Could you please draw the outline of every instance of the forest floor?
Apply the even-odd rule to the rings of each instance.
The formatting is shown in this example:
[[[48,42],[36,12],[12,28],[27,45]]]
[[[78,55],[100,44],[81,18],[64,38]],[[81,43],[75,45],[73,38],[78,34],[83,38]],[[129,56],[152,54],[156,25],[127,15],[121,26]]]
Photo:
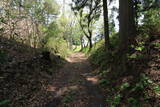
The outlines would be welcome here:
[[[100,88],[98,84],[98,77],[96,77],[93,73],[94,70],[87,59],[87,57],[82,53],[74,53],[67,58],[67,62],[68,61],[63,68],[58,71],[58,73],[53,81],[53,83],[48,87],[48,91],[54,92],[55,94],[55,99],[48,104],[47,107],[51,107],[59,105],[61,107],[65,106],[74,107],[105,107],[104,97]]]
[[[105,103],[106,96],[111,97],[111,95],[116,93],[113,91],[103,92],[105,91],[99,84],[99,79],[97,75],[93,66],[89,62],[87,57],[82,53],[74,53],[69,56],[66,60],[64,65],[60,62],[61,68],[55,69],[57,65],[46,59],[42,57],[42,54],[39,49],[36,49],[23,44],[17,42],[13,40],[9,40],[5,38],[0,38],[0,107],[2,104],[9,105],[5,107],[107,107]],[[149,77],[156,84],[160,85],[160,55],[159,57],[160,50],[159,46],[160,40],[160,35],[155,36],[148,42],[146,42],[146,48],[150,51],[146,53],[140,52],[135,53],[145,55],[145,56],[140,59],[131,59],[130,64],[134,65],[133,69],[139,73],[143,73]],[[152,105],[160,105],[160,98],[158,93],[158,95],[154,92],[152,92],[154,86],[150,85],[148,89],[146,89],[150,95],[149,96],[150,98],[146,100]],[[118,86],[123,83],[126,78],[132,78],[127,81],[131,81],[141,78],[140,76],[133,77],[134,71],[133,74],[124,76],[125,77],[120,77],[115,79],[115,84],[110,85],[113,87]],[[127,97],[124,98],[124,100],[128,99],[130,96],[128,91],[124,90]],[[140,96],[139,93],[144,93],[141,91],[136,94],[131,94]],[[126,105],[126,101],[122,101],[123,105]],[[106,88],[111,89],[107,84]],[[146,107],[152,107],[151,105]],[[158,87],[158,92],[160,92],[159,89]]]
[[[94,70],[90,64],[86,56],[82,53],[74,53],[67,58],[64,64],[60,63],[61,67],[57,69],[55,64],[42,57],[42,55],[39,50],[20,43],[13,40],[11,40],[1,37],[0,40],[0,98],[0,106],[13,107],[67,107],[65,106],[74,107],[104,107],[104,96],[103,91],[102,93],[98,84],[98,78],[94,74]]]

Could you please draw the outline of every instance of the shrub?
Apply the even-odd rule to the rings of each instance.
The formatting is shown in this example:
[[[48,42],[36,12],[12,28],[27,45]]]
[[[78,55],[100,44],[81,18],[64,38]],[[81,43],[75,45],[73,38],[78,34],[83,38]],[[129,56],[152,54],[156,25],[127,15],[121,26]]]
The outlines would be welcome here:
[[[7,61],[8,57],[7,53],[3,51],[0,50],[0,63],[5,63]]]
[[[68,48],[67,43],[66,41],[62,39],[51,38],[49,39],[48,40],[48,41],[45,46],[45,50],[46,49],[52,53],[52,54],[57,55],[58,55],[64,58],[65,57],[70,53],[68,52],[70,52]]]

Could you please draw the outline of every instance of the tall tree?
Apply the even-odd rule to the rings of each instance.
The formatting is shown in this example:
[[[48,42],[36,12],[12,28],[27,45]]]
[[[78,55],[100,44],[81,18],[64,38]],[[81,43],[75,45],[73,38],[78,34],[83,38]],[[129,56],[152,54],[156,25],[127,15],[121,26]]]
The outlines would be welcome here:
[[[133,0],[119,0],[119,22],[120,22],[119,26],[120,30],[119,32],[120,40],[119,53],[121,57],[120,56],[122,63],[121,62],[122,66],[122,71],[126,71],[126,52],[127,54],[129,44],[131,43],[135,35],[134,36],[135,31],[135,27],[134,12],[134,5]]]
[[[58,9],[59,7],[55,1],[53,0],[42,0],[44,1],[38,0],[1,0],[0,3],[0,13],[2,16],[0,15],[0,19],[4,19],[3,20],[4,23],[0,25],[1,26],[4,28],[4,33],[3,35],[9,38],[15,39],[20,42],[25,43],[31,46],[35,47],[39,46],[41,39],[44,38],[45,34],[42,34],[42,32],[41,28],[45,26],[46,27],[54,20],[55,22],[55,15],[56,17],[59,12]],[[8,37],[9,36],[11,37]]]
[[[93,30],[93,26],[96,21],[97,20],[99,19],[101,12],[101,0],[80,0],[82,1],[77,0],[73,0],[72,8],[76,15],[78,15],[79,19],[79,23],[81,27],[84,34],[88,40],[89,44],[89,47],[91,51],[93,45],[92,40]]]
[[[103,0],[103,8],[104,22],[104,29],[105,43],[106,48],[108,51],[110,46],[109,39],[109,27],[108,14],[108,5],[107,0]]]

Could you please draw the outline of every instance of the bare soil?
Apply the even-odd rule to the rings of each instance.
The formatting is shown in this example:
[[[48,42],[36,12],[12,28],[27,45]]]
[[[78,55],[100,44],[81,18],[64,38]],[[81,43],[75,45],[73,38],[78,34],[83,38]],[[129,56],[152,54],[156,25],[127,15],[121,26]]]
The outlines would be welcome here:
[[[52,84],[50,84],[47,90],[51,92],[55,93],[55,98],[45,106],[48,107],[58,107],[56,106],[63,107],[105,107],[104,98],[104,97],[98,85],[98,79],[97,77],[93,75],[93,71],[94,71],[87,58],[83,53],[75,53],[73,54],[67,58],[68,63],[66,63],[64,67],[58,71],[58,74],[56,75],[54,80]]]
[[[69,56],[66,61],[64,65],[60,63],[62,68],[58,69],[55,69],[57,65],[43,58],[41,53],[39,49],[36,49],[20,43],[15,41],[4,38],[0,38],[0,56],[1,54],[0,61],[0,102],[6,102],[1,106],[12,107],[105,107],[104,101],[104,97],[98,85],[98,78],[92,74],[94,71],[87,58],[83,53],[75,53]]]

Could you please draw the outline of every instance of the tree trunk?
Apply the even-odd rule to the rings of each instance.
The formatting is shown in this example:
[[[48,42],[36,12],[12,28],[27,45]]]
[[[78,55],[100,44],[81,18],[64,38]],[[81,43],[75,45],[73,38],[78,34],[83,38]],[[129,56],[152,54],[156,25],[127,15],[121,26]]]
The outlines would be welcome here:
[[[134,9],[135,21],[135,25],[138,26],[138,17],[139,19],[138,12],[138,8],[139,10],[138,5],[138,0],[135,0],[134,3]]]
[[[89,37],[88,35],[89,45],[89,50],[90,52],[93,46],[92,39],[92,33],[93,33],[89,26],[88,25],[88,29]]]
[[[126,56],[128,49],[129,44],[130,44],[132,39],[133,39],[135,31],[134,11],[133,6],[134,5],[132,0],[119,0],[119,11],[120,15],[119,16],[119,20],[120,24],[119,25],[120,29],[119,33],[120,39],[119,52],[120,58],[119,56],[121,63],[120,61],[121,65],[121,71],[124,71],[125,73],[126,69]]]
[[[131,43],[130,39],[133,39],[135,31],[135,22],[134,18],[135,18],[134,14],[134,10],[133,5],[134,5],[132,0],[122,0],[118,1],[120,2],[120,9],[119,7],[120,15],[120,20],[119,18],[120,24],[119,23],[120,27],[120,33],[119,31],[120,35],[119,34],[120,38],[120,49],[127,50],[127,48],[129,44],[130,43]]]
[[[109,39],[109,28],[108,15],[108,7],[107,0],[103,0],[103,8],[104,22],[104,29],[105,43],[106,48],[108,51],[110,46]]]
[[[83,50],[83,37],[84,36],[80,37],[81,43],[81,50]]]
[[[92,42],[92,38],[90,38],[92,37],[88,38],[89,42],[89,52],[91,50],[93,46]]]

